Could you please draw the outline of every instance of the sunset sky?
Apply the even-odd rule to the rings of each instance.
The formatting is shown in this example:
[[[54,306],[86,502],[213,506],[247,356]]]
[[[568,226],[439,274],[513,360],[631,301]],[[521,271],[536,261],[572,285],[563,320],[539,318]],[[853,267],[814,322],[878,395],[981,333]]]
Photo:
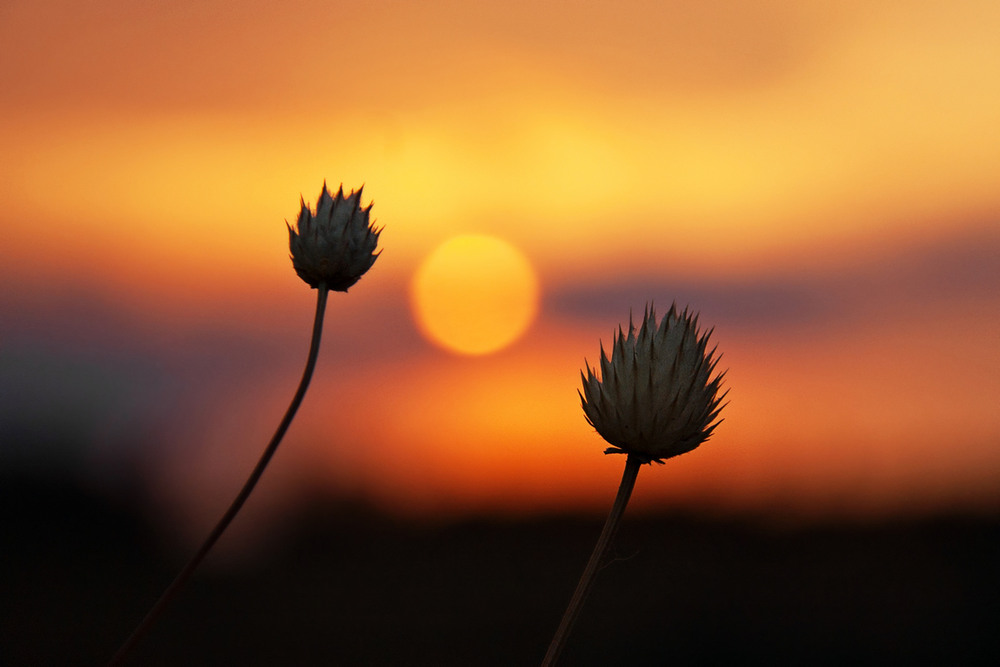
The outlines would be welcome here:
[[[814,515],[881,515],[1000,507],[1000,3],[983,2],[521,2],[124,1],[12,0],[0,11],[0,468],[75,470],[102,489],[141,487],[179,530],[200,533],[237,490],[281,417],[305,363],[315,295],[290,268],[285,224],[327,184],[363,189],[382,234],[380,260],[348,294],[331,294],[324,343],[312,389],[250,508],[263,522],[313,492],[359,495],[404,516],[607,508],[625,461],[609,455],[578,406],[579,370],[649,300],[664,312],[673,301],[698,311],[722,351],[731,401],[713,438],[694,452],[640,473],[635,506]],[[522,304],[470,291],[471,318],[528,318],[512,339],[490,354],[463,354],[431,338],[413,282],[426,258],[445,243],[465,235],[485,236],[512,250],[521,272],[482,260],[483,284],[523,283]]]

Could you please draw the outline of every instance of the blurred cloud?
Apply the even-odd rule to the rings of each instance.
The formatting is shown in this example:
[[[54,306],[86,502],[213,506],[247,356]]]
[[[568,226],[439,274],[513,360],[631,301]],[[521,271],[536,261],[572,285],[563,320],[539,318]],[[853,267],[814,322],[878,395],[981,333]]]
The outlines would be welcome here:
[[[229,2],[176,2],[167,7],[115,1],[86,5],[61,0],[7,3],[3,34],[7,52],[18,55],[1,70],[10,83],[0,100],[17,105],[51,104],[53,100],[96,106],[127,104],[133,108],[170,109],[281,106],[343,98],[348,109],[397,103],[433,104],[442,89],[482,92],[497,85],[508,88],[524,75],[589,81],[611,91],[652,85],[651,92],[672,88],[728,92],[766,84],[809,61],[808,54],[821,52],[844,21],[830,20],[858,10],[803,8],[797,3],[631,1],[613,4],[561,2],[405,2],[331,3],[306,0],[277,4],[260,0],[243,3],[237,13]],[[44,25],[47,39],[39,40],[31,36]]]
[[[826,264],[809,269],[779,265],[756,273],[694,278],[681,272],[672,276],[669,269],[659,274],[620,276],[609,270],[596,273],[597,282],[580,279],[555,289],[547,297],[547,308],[552,315],[591,321],[617,322],[625,318],[627,307],[639,312],[651,300],[664,309],[674,302],[710,314],[712,320],[741,331],[769,331],[822,326],[839,328],[875,317],[897,318],[902,310],[931,316],[936,309],[951,310],[956,305],[973,303],[988,309],[1000,305],[995,285],[1000,284],[1000,223],[968,227],[917,244],[910,240],[869,252],[863,258],[844,256],[839,264]]]

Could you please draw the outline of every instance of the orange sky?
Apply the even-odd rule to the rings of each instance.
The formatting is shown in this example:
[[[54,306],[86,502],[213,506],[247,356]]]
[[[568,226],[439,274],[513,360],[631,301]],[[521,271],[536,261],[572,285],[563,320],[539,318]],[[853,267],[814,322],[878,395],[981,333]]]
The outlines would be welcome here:
[[[814,511],[887,512],[1000,505],[999,299],[990,287],[1000,276],[1000,136],[1000,7],[997,3],[643,2],[370,2],[264,2],[82,3],[54,1],[6,2],[0,12],[0,231],[5,323],[0,339],[9,369],[30,369],[35,354],[52,362],[51,382],[60,383],[62,364],[134,353],[152,368],[122,380],[145,400],[125,422],[157,431],[158,444],[111,445],[125,409],[98,411],[88,466],[113,469],[115,457],[141,458],[168,505],[224,502],[263,445],[294,387],[307,342],[312,295],[289,268],[284,220],[295,217],[300,193],[313,202],[322,182],[364,187],[383,232],[384,255],[356,288],[331,300],[327,338],[314,387],[274,466],[271,495],[302,481],[353,489],[401,511],[604,507],[621,467],[583,420],[576,395],[579,368],[644,301],[691,303],[715,329],[733,393],[717,436],[694,453],[642,474],[635,502]],[[410,312],[410,281],[423,257],[449,238],[465,233],[489,233],[521,249],[538,275],[541,294],[536,322],[516,344],[487,357],[456,356],[423,340]],[[44,413],[50,393],[38,378],[20,400]],[[208,379],[199,376],[198,355],[221,360]]]

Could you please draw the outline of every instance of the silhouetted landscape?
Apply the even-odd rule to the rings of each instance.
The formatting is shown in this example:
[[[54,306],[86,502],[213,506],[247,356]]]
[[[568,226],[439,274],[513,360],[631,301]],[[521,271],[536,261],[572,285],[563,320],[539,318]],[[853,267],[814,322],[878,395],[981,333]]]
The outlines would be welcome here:
[[[1000,518],[950,516],[894,523],[784,526],[746,519],[637,514],[626,519],[615,544],[616,558],[604,568],[562,659],[565,665],[758,664],[995,664],[1000,660]],[[379,514],[360,503],[319,499],[291,520],[284,544],[256,563],[222,575],[218,567],[199,573],[137,650],[131,665],[538,665],[601,526],[598,519],[562,516],[517,521],[486,518],[418,525]],[[139,512],[87,493],[71,480],[7,477],[0,488],[2,523],[1,663],[11,665],[103,665],[176,572],[176,564],[167,563]]]

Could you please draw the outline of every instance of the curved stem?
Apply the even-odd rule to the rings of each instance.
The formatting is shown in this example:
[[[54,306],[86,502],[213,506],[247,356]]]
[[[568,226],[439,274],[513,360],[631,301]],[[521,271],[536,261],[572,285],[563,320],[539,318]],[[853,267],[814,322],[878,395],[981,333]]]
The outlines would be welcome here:
[[[309,352],[304,372],[296,392],[277,429],[258,462],[238,494],[199,549],[156,602],[141,622],[119,649],[109,663],[109,667],[122,664],[137,643],[155,623],[164,610],[187,581],[227,528],[249,497],[284,436],[303,399],[311,379],[317,360],[328,293],[326,285],[322,283],[317,287],[318,296]]]
[[[543,661],[542,667],[551,667],[555,665],[589,592],[595,575],[617,531],[619,524],[632,492],[642,462],[630,453],[627,457],[624,473],[615,500],[597,543],[553,638]]]

